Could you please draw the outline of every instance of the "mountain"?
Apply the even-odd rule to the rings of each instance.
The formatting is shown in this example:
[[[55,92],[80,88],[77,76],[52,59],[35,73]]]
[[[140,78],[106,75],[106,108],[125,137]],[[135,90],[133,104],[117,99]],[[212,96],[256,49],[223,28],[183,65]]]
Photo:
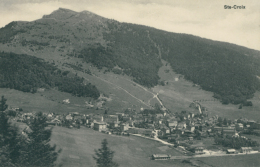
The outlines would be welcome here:
[[[27,54],[41,58],[51,62],[52,59],[60,69],[65,66],[73,68],[76,72],[89,70],[81,65],[85,63],[90,63],[105,73],[114,73],[123,76],[128,76],[136,83],[147,88],[152,88],[159,84],[164,84],[158,73],[159,69],[166,65],[161,62],[165,61],[169,64],[174,72],[183,76],[187,80],[207,91],[213,92],[215,97],[225,104],[231,103],[248,105],[246,100],[252,98],[255,92],[260,89],[260,84],[259,80],[260,72],[260,52],[255,50],[233,44],[206,39],[191,35],[168,32],[145,26],[127,23],[123,23],[102,17],[87,11],[77,12],[61,8],[42,18],[31,22],[15,21],[0,29],[0,36],[1,48],[6,51],[10,50]],[[76,62],[74,64],[70,63],[66,63],[68,60]],[[57,65],[59,62],[62,66]]]

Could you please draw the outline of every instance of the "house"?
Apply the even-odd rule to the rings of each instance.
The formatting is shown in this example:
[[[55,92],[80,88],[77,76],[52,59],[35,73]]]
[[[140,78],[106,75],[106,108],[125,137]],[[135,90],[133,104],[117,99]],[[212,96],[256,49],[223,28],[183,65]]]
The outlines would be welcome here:
[[[182,122],[177,125],[177,129],[182,130],[180,129],[185,129],[186,127],[186,123]]]
[[[123,133],[123,131],[127,131],[129,129],[129,125],[127,124],[122,124],[120,125],[120,129]]]
[[[166,160],[171,158],[171,155],[165,154],[153,154],[152,156],[152,160]]]
[[[253,120],[249,120],[247,123],[247,125],[250,125],[250,127],[254,127],[253,126],[256,122]]]
[[[252,126],[253,129],[260,129],[260,123],[254,123]]]
[[[235,154],[236,152],[236,150],[234,149],[227,149],[226,153],[227,151],[227,154]]]
[[[105,117],[104,120],[104,121],[108,123],[117,122],[119,121],[118,116],[119,115],[109,115]]]
[[[114,128],[119,127],[119,123],[121,122],[117,122],[115,121],[111,123],[110,124],[110,128]]]
[[[155,116],[157,119],[162,118],[165,116],[162,114],[155,114]]]
[[[92,118],[94,122],[103,122],[104,120],[102,115],[93,115]]]
[[[195,129],[195,126],[190,125],[186,127],[186,131],[187,130],[193,133]]]
[[[63,103],[65,103],[69,104],[70,102],[70,100],[69,99],[65,99],[64,101],[63,99]]]
[[[252,147],[241,147],[240,150],[241,153],[249,153],[253,151]]]
[[[191,150],[196,154],[203,154],[203,152],[204,148],[202,147],[197,147]]]
[[[178,123],[178,121],[176,120],[169,120],[171,121],[167,121],[167,126],[170,127],[177,127]]]
[[[68,120],[73,120],[73,118],[70,114],[66,116],[65,119]]]
[[[235,126],[236,130],[238,131],[242,131],[244,127],[242,123],[237,123]]]
[[[169,134],[170,134],[170,129],[167,127],[162,128],[161,130],[164,135]]]
[[[95,122],[94,125],[94,130],[100,131],[105,130],[106,130],[106,123],[102,122]]]

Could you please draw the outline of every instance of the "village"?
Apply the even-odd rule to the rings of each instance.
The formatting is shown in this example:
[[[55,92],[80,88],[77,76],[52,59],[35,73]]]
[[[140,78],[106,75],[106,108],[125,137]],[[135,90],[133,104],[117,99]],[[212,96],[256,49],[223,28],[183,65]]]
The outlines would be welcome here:
[[[106,112],[103,114],[82,114],[75,112],[61,115],[53,113],[44,113],[48,119],[47,124],[50,126],[61,126],[67,128],[76,129],[82,126],[110,135],[120,135],[127,136],[134,135],[152,140],[156,140],[180,152],[184,156],[172,156],[168,154],[158,154],[155,152],[150,158],[155,160],[176,159],[183,159],[191,157],[210,156],[220,156],[242,154],[259,153],[259,144],[245,136],[260,136],[260,123],[253,120],[249,120],[245,118],[241,118],[233,120],[222,118],[216,115],[212,117],[208,117],[207,111],[208,110],[195,101],[189,106],[197,109],[198,113],[193,113],[184,111],[173,113],[158,107],[154,109],[144,109],[142,108],[138,111],[129,108],[122,112],[113,114],[109,114]],[[21,111],[23,110],[18,107],[13,108],[9,107],[9,113],[13,116],[11,120],[18,122],[26,123],[33,118],[35,113]]]

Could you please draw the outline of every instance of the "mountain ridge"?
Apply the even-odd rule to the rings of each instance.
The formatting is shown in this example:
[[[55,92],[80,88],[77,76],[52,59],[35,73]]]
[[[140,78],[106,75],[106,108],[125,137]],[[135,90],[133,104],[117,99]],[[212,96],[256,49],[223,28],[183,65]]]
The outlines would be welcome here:
[[[148,87],[153,87],[158,85],[160,78],[158,75],[159,68],[162,67],[161,59],[166,60],[175,72],[183,75],[188,80],[201,86],[204,90],[214,92],[216,98],[220,99],[225,103],[231,103],[238,104],[252,97],[255,91],[259,89],[259,84],[255,76],[260,74],[260,70],[259,51],[236,45],[223,42],[215,41],[187,34],[181,34],[160,30],[146,26],[120,22],[102,17],[87,11],[79,12],[75,12],[71,10],[61,8],[44,17],[32,22],[12,22],[0,30],[0,42],[12,46],[28,49],[37,54],[43,52],[58,53],[62,56],[68,56],[73,59],[75,57],[79,58],[84,62],[91,63],[100,69],[105,69],[105,72],[113,71],[118,74],[131,76],[135,82]],[[57,19],[51,21],[50,18]]]

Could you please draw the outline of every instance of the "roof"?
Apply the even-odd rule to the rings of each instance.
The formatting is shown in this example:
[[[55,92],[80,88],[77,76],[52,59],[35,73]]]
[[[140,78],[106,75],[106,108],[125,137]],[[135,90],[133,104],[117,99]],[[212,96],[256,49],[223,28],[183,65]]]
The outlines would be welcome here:
[[[104,122],[95,122],[95,124],[102,125],[106,125],[106,123]]]
[[[194,149],[205,149],[202,147],[197,147]]]
[[[234,149],[227,149],[228,152],[236,152],[236,150]]]
[[[252,147],[241,147],[242,150],[249,150],[250,149],[251,151]]]
[[[154,154],[151,156],[156,157],[171,157],[171,155],[165,154]]]

